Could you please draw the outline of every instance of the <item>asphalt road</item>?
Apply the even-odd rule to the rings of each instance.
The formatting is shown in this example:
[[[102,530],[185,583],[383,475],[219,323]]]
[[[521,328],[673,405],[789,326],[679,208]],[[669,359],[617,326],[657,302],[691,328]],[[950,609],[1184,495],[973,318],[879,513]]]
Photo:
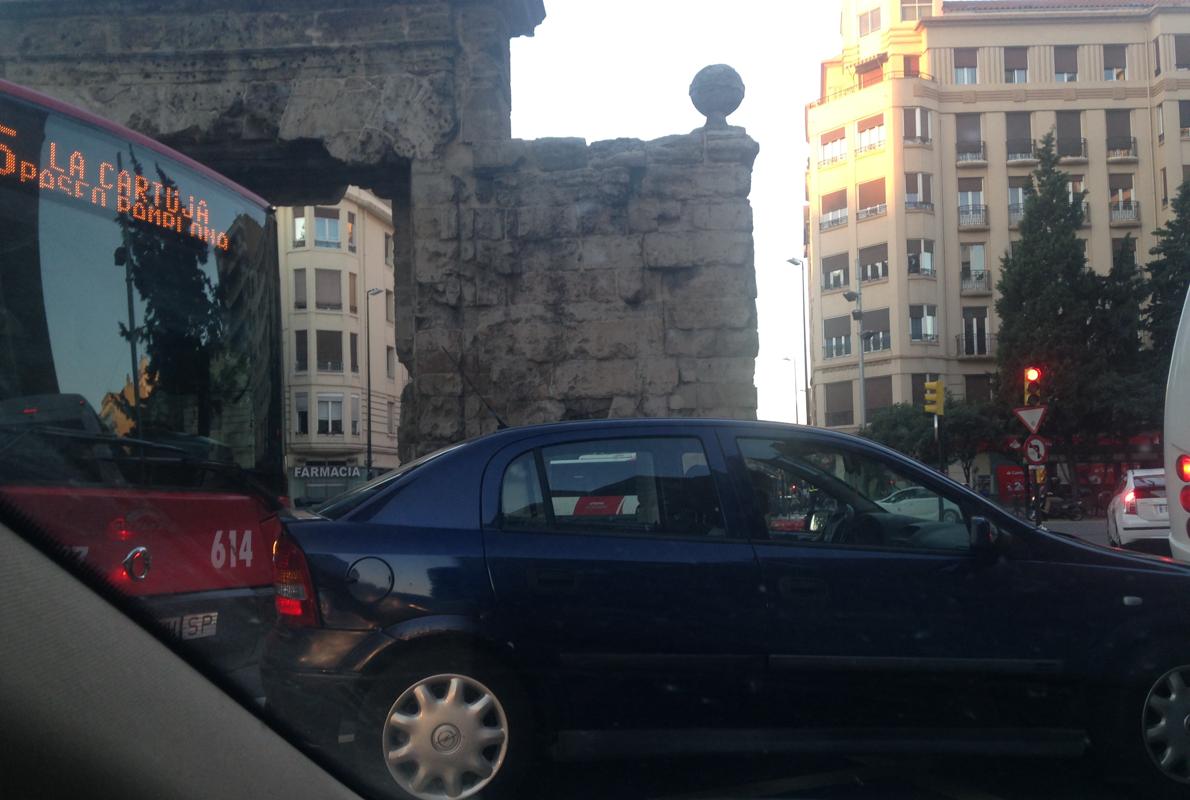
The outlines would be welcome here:
[[[1046,527],[1052,530],[1070,534],[1089,541],[1106,546],[1108,542],[1106,523],[1106,518],[1091,518],[1078,521],[1074,521],[1062,519],[1054,519],[1046,522]]]

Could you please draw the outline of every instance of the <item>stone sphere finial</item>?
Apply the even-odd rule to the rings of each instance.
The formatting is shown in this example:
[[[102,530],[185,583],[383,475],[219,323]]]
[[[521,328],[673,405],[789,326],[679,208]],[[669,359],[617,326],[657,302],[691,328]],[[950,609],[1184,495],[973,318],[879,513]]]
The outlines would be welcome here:
[[[690,86],[689,95],[696,109],[706,117],[706,129],[721,129],[727,127],[726,117],[737,109],[745,95],[745,86],[738,72],[727,64],[715,64],[703,68],[695,76]]]

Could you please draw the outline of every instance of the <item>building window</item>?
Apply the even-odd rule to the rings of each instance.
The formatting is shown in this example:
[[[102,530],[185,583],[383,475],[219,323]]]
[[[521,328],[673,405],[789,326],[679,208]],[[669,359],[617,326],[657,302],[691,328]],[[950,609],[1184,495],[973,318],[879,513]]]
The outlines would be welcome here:
[[[316,308],[320,310],[342,310],[342,292],[340,272],[337,270],[315,269]]]
[[[883,68],[881,64],[876,64],[862,71],[859,73],[860,89],[881,83],[883,79]]]
[[[872,412],[892,405],[892,380],[891,376],[868,378],[865,382],[864,390],[865,394],[865,412],[870,416]]]
[[[863,340],[863,348],[865,352],[873,352],[892,349],[889,309],[885,308],[863,312],[862,331],[861,336]]]
[[[955,115],[956,129],[956,158],[957,162],[986,161],[984,143],[982,139],[982,115],[978,113],[961,113]]]
[[[838,128],[822,135],[820,141],[820,166],[827,165],[843,160],[846,156],[846,137],[845,128]]]
[[[358,350],[358,334],[353,332],[349,334],[349,346],[350,368],[353,373],[359,373]]]
[[[1163,207],[1168,205],[1168,195],[1167,172],[1166,167],[1161,167],[1160,173],[1161,203]]]
[[[306,330],[295,330],[295,371],[300,372],[304,372],[308,370],[308,338]]]
[[[954,60],[954,83],[961,85],[975,85],[978,81],[977,58],[977,48],[957,48],[953,50]]]
[[[387,401],[387,433],[390,435],[395,435],[396,431],[396,405],[394,401]]]
[[[985,243],[962,243],[960,247],[960,259],[961,277],[964,282],[971,280],[982,280],[986,274]]]
[[[306,270],[303,267],[293,270],[294,309],[307,309],[307,304]]]
[[[1190,139],[1190,100],[1178,100],[1180,137],[1182,139]]]
[[[339,217],[339,210],[334,208],[316,207],[314,212],[315,220],[315,247],[338,248],[340,244]]]
[[[936,274],[933,262],[934,250],[934,241],[929,239],[908,239],[907,244],[907,261],[909,274],[913,274],[925,276],[932,276]]]
[[[357,288],[357,273],[348,273],[348,293],[349,311],[353,314],[358,314]]]
[[[906,208],[913,210],[933,211],[932,192],[932,182],[930,173],[908,172],[905,176]]]
[[[293,209],[293,247],[304,247],[306,244],[306,224],[305,207],[297,207]]]
[[[983,178],[958,178],[959,216],[959,226],[978,226],[987,224],[987,215],[983,195]]]
[[[986,374],[964,375],[965,387],[965,401],[970,404],[986,404],[991,402],[991,383],[990,376]]]
[[[322,372],[343,372],[342,343],[342,331],[316,330],[316,345],[317,369]]]
[[[866,218],[885,214],[887,210],[885,198],[885,181],[883,177],[875,180],[859,184],[857,195],[857,220],[862,220]]]
[[[903,58],[903,73],[904,77],[919,77],[920,73],[920,57],[916,55],[905,55]]]
[[[1113,204],[1122,206],[1131,203],[1133,198],[1133,175],[1130,173],[1113,173],[1109,175],[1109,187],[1110,197]]]
[[[883,146],[885,139],[884,117],[882,113],[860,120],[857,124],[857,154],[869,151]]]
[[[859,267],[862,281],[871,281],[884,279],[888,277],[888,251],[887,242],[859,249]]]
[[[962,307],[963,327],[963,332],[960,336],[959,356],[986,356],[991,354],[991,340],[988,330],[988,308],[982,307]]]
[[[1137,154],[1135,140],[1132,136],[1130,120],[1131,112],[1127,109],[1108,109],[1106,113],[1107,138],[1106,145],[1108,158],[1135,158]]]
[[[396,378],[396,362],[395,349],[390,346],[386,348],[386,365],[387,377],[391,379]]]
[[[1023,47],[1004,47],[1005,82],[1011,84],[1023,84],[1028,82],[1028,47]]]
[[[854,424],[852,381],[842,381],[824,384],[825,425],[829,427],[850,425]]]
[[[1010,226],[1018,225],[1023,216],[1025,208],[1025,198],[1032,185],[1032,179],[1028,176],[1009,176],[1009,206],[1008,210]]]
[[[347,244],[349,252],[356,252],[355,231],[355,214],[352,212],[347,212]]]
[[[1115,44],[1117,45],[1102,45],[1104,68],[1103,80],[1108,81],[1120,81],[1127,80],[1126,45]]]
[[[911,376],[911,394],[912,404],[916,406],[924,406],[925,402],[925,383],[939,380],[939,373],[913,373]]]
[[[1085,193],[1084,175],[1068,175],[1067,187],[1069,200],[1073,203],[1077,199],[1075,195],[1080,196]]]
[[[878,7],[866,12],[859,14],[858,21],[859,35],[862,37],[879,31],[881,27],[880,9]]]
[[[1190,70],[1190,35],[1182,34],[1174,36],[1175,42],[1175,66],[1177,70]]]
[[[1113,237],[1111,241],[1112,245],[1112,267],[1117,270],[1121,265],[1125,258],[1134,259],[1136,240],[1131,237]]]
[[[849,253],[841,253],[826,257],[822,261],[822,288],[825,290],[845,288],[850,285],[849,274]]]
[[[388,233],[384,233],[384,252],[385,264],[389,266],[393,266],[395,261],[394,240],[393,234]]]
[[[296,421],[295,432],[298,434],[309,434],[308,403],[308,394],[304,392],[297,392],[295,395],[295,413]]]
[[[937,306],[930,304],[911,304],[909,308],[910,328],[910,339],[919,342],[938,342],[937,315]]]
[[[361,399],[359,395],[351,395],[351,434],[354,436],[360,436],[361,409]]]
[[[319,393],[317,397],[318,425],[318,435],[341,435],[343,431],[343,394],[323,394]]]
[[[1158,37],[1153,39],[1154,65],[1154,75],[1159,76],[1162,70],[1161,65],[1160,38]]]
[[[851,355],[851,339],[850,332],[851,318],[847,315],[825,319],[823,323],[823,339],[824,343],[823,358],[828,359]]]
[[[1086,145],[1081,133],[1081,111],[1057,111],[1056,116],[1056,148],[1058,156],[1069,158],[1086,158]]]
[[[1031,116],[1029,112],[1007,112],[1006,117],[1006,143],[1007,161],[1031,160],[1035,158],[1035,148],[1031,133]]]
[[[845,188],[822,196],[820,200],[820,230],[827,230],[847,224],[848,217],[847,208],[847,194]]]
[[[384,295],[385,299],[385,313],[386,321],[390,323],[394,322],[395,308],[395,300],[393,291],[386,290]]]
[[[932,16],[933,5],[932,0],[901,0],[901,17],[902,21],[916,21],[927,18]]]
[[[1055,76],[1057,82],[1076,82],[1078,75],[1077,57],[1078,51],[1078,46],[1055,46],[1054,50]]]
[[[926,144],[931,142],[931,122],[929,109],[918,107],[905,107],[903,111],[904,130],[903,137],[906,142]]]

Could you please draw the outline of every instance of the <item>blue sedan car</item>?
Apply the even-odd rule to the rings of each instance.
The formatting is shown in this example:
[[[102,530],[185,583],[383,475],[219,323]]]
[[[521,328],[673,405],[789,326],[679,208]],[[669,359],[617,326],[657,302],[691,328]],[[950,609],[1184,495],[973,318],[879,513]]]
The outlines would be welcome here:
[[[332,745],[350,727],[362,766],[391,794],[424,800],[507,793],[534,758],[765,751],[1079,754],[1090,741],[1147,783],[1146,794],[1190,788],[1190,569],[1170,561],[1107,549],[1032,527],[965,488],[889,449],[844,434],[774,423],[704,420],[583,421],[506,430],[424,457],[289,524],[273,551],[278,623],[267,641],[261,669],[270,707],[310,742]],[[890,510],[878,501],[904,489],[933,500]]]

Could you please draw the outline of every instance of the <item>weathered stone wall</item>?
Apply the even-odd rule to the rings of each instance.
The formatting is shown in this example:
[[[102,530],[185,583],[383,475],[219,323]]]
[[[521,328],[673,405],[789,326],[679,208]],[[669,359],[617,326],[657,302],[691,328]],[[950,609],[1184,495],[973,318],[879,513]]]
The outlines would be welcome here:
[[[752,380],[757,343],[751,209],[747,199],[757,145],[740,128],[701,131],[647,142],[625,139],[586,144],[582,139],[509,140],[486,142],[452,152],[449,160],[415,163],[412,178],[413,274],[397,294],[407,304],[399,315],[398,348],[414,376],[403,403],[404,423],[418,451],[496,428],[496,418],[484,408],[485,399],[508,424],[594,417],[693,415],[754,418],[757,400]]]
[[[532,33],[545,16],[542,0],[178,0],[1,0],[0,5],[0,76],[78,105],[177,147],[277,203],[291,205],[336,201],[348,183],[364,186],[393,201],[396,235],[397,349],[411,376],[402,407],[400,442],[405,457],[496,427],[484,400],[509,424],[586,417],[645,415],[755,416],[756,400],[752,379],[757,343],[749,184],[756,143],[724,121],[743,96],[743,85],[729,68],[714,67],[693,98],[708,119],[707,129],[653,141],[511,140],[509,38]]]

